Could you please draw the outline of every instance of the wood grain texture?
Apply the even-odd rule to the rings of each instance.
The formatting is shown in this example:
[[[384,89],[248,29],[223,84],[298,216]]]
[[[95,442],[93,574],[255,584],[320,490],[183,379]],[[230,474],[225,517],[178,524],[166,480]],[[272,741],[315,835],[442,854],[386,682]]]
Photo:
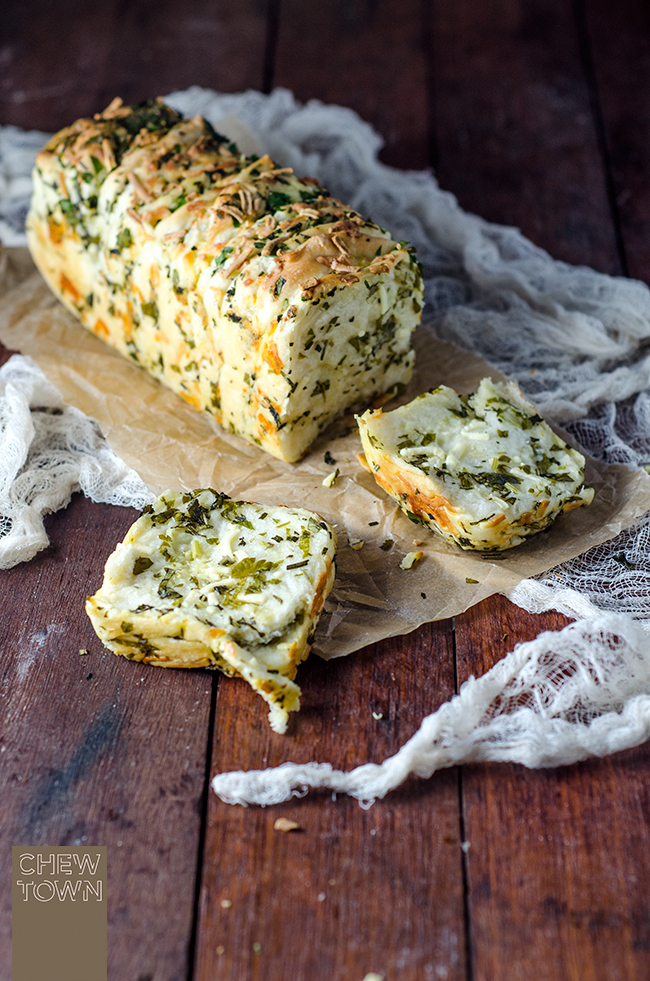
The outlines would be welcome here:
[[[117,94],[129,103],[151,98],[196,84],[226,92],[263,87],[267,36],[267,0],[238,0],[237,4],[207,0],[187,0],[181,5],[170,0],[130,2],[114,0],[90,5],[82,0],[26,0],[18,4],[11,4],[3,14],[3,77],[0,83],[0,124],[13,124],[53,132],[84,116],[102,110]]]
[[[455,772],[445,771],[426,783],[415,780],[366,811],[349,798],[333,801],[329,795],[313,794],[304,799],[265,809],[226,805],[211,792],[201,889],[196,978],[245,979],[323,978],[333,981],[362,978],[370,971],[405,981],[465,978],[462,875],[458,815],[458,786]],[[405,638],[387,641],[344,659],[325,662],[313,658],[299,673],[305,702],[288,735],[280,738],[269,731],[260,702],[241,684],[221,685],[217,705],[212,772],[277,765],[285,761],[329,761],[345,770],[368,761],[380,761],[394,753],[419,726],[421,718],[453,694],[453,636],[450,622],[430,625]],[[278,816],[296,820],[301,830],[288,833],[273,830]]]
[[[82,116],[101,109],[99,94],[110,69],[109,60],[117,5],[113,0],[92,4],[79,0],[63,0],[53,3],[48,0],[26,0],[20,3],[7,5],[3,11],[2,38],[3,71],[0,86],[0,124],[12,124],[52,133]]]
[[[578,6],[585,25],[607,152],[611,165],[612,191],[615,197],[628,275],[650,282],[650,237],[648,233],[648,217],[650,213],[650,120],[647,109],[650,102],[650,8],[644,0],[628,0],[612,5],[603,0],[587,0]]]
[[[313,99],[351,107],[376,128],[386,143],[380,156],[387,164],[413,169],[429,165],[428,127],[427,67],[425,25],[421,0],[338,0],[326,4],[314,0],[282,0],[273,85],[290,88],[301,101]]]
[[[83,609],[86,595],[100,584],[104,560],[137,514],[131,509],[95,505],[77,495],[66,510],[47,520],[52,545],[31,562],[0,574],[0,648],[2,652],[0,773],[1,821],[0,978],[9,981],[11,904],[11,845],[108,845],[109,978],[135,980],[149,976],[164,981],[185,977],[190,954],[195,886],[205,779],[208,725],[213,677],[205,672],[172,672],[138,665],[105,651],[95,636]]]
[[[430,5],[435,109],[436,172],[442,187],[455,193],[463,207],[490,220],[516,226],[528,237],[560,259],[575,263],[586,263],[607,273],[619,273],[622,269],[607,192],[607,180],[581,54],[581,41],[571,3],[554,0],[460,0],[454,3],[438,3]]]
[[[646,858],[629,858],[648,837],[647,819],[637,805],[647,750],[638,750],[620,757],[547,772],[535,772],[512,766],[466,767],[462,773],[463,827],[470,844],[467,859],[469,965],[472,981],[517,981],[535,975],[540,981],[641,978],[648,975]],[[607,160],[602,157],[598,114],[584,23],[569,4],[496,0],[487,4],[435,5],[432,24],[435,49],[437,168],[442,185],[456,191],[463,205],[493,219],[514,224],[557,257],[618,273],[623,267],[608,190]],[[459,684],[470,674],[481,675],[518,640],[536,636],[543,628],[561,627],[563,618],[530,617],[496,596],[455,621]],[[610,40],[602,31],[603,64],[610,64],[604,50]],[[647,231],[650,208],[638,216]],[[623,75],[624,56],[613,61]]]
[[[533,771],[516,765],[475,765],[464,768],[462,785],[464,829],[470,845],[467,855],[468,895],[473,981],[512,981],[532,977],[544,981],[640,981],[650,974],[650,801],[646,778],[650,749],[646,746],[607,758],[550,770]],[[459,681],[486,672],[514,641],[536,637],[542,627],[559,630],[567,621],[559,615],[528,616],[501,597],[482,603],[456,621],[456,635]]]

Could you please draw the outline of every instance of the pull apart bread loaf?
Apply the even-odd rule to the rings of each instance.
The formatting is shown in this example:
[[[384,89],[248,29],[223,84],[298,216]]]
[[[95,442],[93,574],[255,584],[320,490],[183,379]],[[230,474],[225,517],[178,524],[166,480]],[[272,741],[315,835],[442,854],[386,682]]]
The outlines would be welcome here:
[[[51,289],[86,327],[175,391],[197,408],[210,411],[224,427],[286,461],[298,461],[321,430],[337,415],[409,379],[414,361],[409,338],[420,317],[423,290],[420,268],[412,252],[385,231],[331,197],[314,179],[298,179],[289,168],[277,167],[268,156],[244,156],[201,117],[186,119],[159,100],[127,108],[117,99],[101,114],[78,122],[54,136],[37,158],[27,232],[32,256]]]
[[[87,601],[86,609],[97,635],[109,649],[130,659],[165,667],[210,667],[244,678],[270,705],[270,727],[282,734],[286,729],[289,711],[298,710],[300,690],[293,680],[299,663],[308,656],[313,633],[335,576],[336,534],[320,516],[305,510],[234,501],[210,489],[185,493],[166,492],[145,510],[107,561],[102,588]]]
[[[441,386],[388,413],[370,410],[357,419],[366,462],[381,487],[389,493],[412,520],[423,523],[463,549],[500,551],[522,543],[526,538],[548,526],[560,514],[592,502],[594,491],[583,486],[585,458],[556,435],[514,383],[496,383],[485,377],[474,394],[462,399],[448,386]]]

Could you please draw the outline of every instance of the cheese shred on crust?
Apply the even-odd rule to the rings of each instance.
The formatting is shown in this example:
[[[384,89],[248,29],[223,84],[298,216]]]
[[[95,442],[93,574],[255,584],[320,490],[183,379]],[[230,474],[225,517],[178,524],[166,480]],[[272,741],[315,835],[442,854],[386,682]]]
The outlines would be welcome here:
[[[410,380],[414,355],[409,341],[422,309],[422,276],[413,251],[336,199],[312,178],[298,179],[289,168],[279,168],[267,155],[246,157],[199,115],[187,120],[159,100],[126,108],[118,98],[101,114],[80,121],[56,134],[38,155],[33,174],[34,189],[26,232],[34,261],[55,294],[87,328],[201,410],[208,410],[226,428],[282,459],[296,462],[334,417]]]
[[[168,491],[147,508],[106,563],[103,585],[85,606],[97,635],[109,649],[134,661],[161,666],[220,668],[226,675],[243,677],[270,705],[270,726],[278,733],[286,732],[289,711],[299,710],[300,689],[293,680],[299,663],[307,657],[313,634],[334,579],[336,542],[335,531],[317,515],[305,510],[237,502],[211,489],[182,493]]]
[[[424,524],[465,550],[500,551],[522,543],[524,539],[548,526],[560,514],[592,502],[594,490],[583,486],[585,458],[556,435],[514,384],[495,383],[485,377],[474,395],[462,399],[448,386],[441,386],[388,413],[373,409],[357,418],[366,464],[378,482],[412,520]]]

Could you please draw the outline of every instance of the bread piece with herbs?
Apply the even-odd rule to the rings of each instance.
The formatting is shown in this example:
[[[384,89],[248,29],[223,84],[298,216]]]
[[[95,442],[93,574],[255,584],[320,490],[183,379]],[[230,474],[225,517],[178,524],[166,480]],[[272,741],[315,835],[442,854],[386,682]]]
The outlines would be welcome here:
[[[584,487],[584,457],[555,434],[514,383],[500,383],[484,377],[475,393],[464,399],[448,386],[439,387],[388,413],[372,409],[357,418],[365,459],[377,482],[412,520],[422,523],[465,550],[500,551],[512,547],[551,524],[559,514],[592,502],[594,491]]]
[[[126,108],[118,98],[101,115],[79,121],[55,135],[37,156],[27,234],[33,259],[55,294],[87,328],[174,390],[196,408],[211,412],[223,426],[285,461],[297,461],[334,417],[410,379],[414,355],[409,342],[422,308],[422,277],[411,249],[330,195],[315,179],[295,177],[291,169],[278,166],[267,156],[245,156],[200,116],[187,119],[158,100]]]
[[[211,489],[188,492],[166,492],[147,508],[106,563],[103,585],[85,606],[97,635],[109,649],[132,660],[164,667],[218,668],[227,675],[243,677],[270,705],[270,725],[276,732],[285,733],[289,712],[299,710],[300,689],[294,680],[299,663],[307,657],[315,628],[335,578],[336,532],[319,516],[306,510],[234,501]]]

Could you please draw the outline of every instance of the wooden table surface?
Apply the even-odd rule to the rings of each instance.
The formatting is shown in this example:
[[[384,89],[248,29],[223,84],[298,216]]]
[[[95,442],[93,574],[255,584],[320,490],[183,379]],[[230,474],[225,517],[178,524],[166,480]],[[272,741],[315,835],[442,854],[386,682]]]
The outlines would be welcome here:
[[[531,616],[496,596],[465,614],[326,664],[314,656],[300,672],[305,704],[290,736],[270,732],[263,703],[245,684],[206,673],[143,668],[103,651],[83,612],[83,601],[100,581],[104,560],[136,515],[130,510],[96,505],[77,495],[66,510],[47,519],[51,546],[28,564],[0,574],[2,886],[0,928],[0,979],[10,980],[10,845],[108,845],[109,980],[118,981],[360,981],[372,970],[388,981],[641,981],[650,978],[649,747],[570,767],[534,772],[515,765],[473,765],[413,781],[367,811],[351,800],[316,794],[270,809],[228,807],[207,788],[215,771],[316,759],[347,768],[392,754],[470,674],[482,674],[518,641],[566,623],[559,615]],[[132,102],[195,84],[226,92],[287,86],[302,101],[313,97],[353,107],[385,137],[382,160],[403,168],[431,167],[467,210],[515,226],[558,258],[647,280],[650,275],[650,10],[646,0],[241,0],[235,4],[212,0],[22,0],[6,7],[0,29],[0,123],[51,131],[104,107],[116,94]],[[273,829],[279,815],[298,821],[302,830],[286,835]]]

